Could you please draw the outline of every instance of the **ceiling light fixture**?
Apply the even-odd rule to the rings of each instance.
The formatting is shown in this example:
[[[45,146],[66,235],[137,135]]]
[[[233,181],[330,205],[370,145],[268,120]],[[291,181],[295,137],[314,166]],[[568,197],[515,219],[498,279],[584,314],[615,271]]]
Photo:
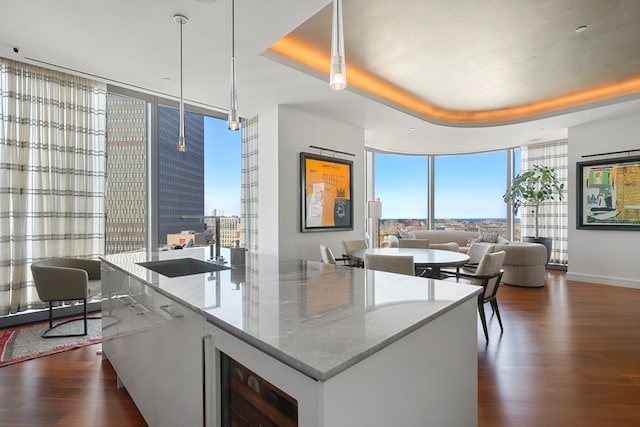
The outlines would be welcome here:
[[[587,26],[586,25],[582,25],[578,27],[574,30],[575,33],[579,33],[584,32],[587,28]]]
[[[179,106],[180,110],[179,117],[179,129],[178,144],[177,148],[178,152],[184,153],[186,149],[184,126],[184,111],[183,88],[183,26],[187,24],[190,20],[185,16],[177,14],[173,16],[174,21],[180,25],[180,97]]]
[[[236,84],[236,75],[235,52],[235,0],[231,0],[231,59],[230,92],[230,105],[228,115],[228,129],[234,131],[239,130],[238,107]]]
[[[341,90],[347,87],[344,47],[343,22],[342,11],[342,0],[333,0],[333,7],[332,33],[331,56],[330,81],[331,90]]]

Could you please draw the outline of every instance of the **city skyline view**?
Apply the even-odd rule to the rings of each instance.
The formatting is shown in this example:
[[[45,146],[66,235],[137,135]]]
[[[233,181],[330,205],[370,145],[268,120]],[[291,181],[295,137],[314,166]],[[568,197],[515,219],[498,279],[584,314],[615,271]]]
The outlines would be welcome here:
[[[501,151],[464,155],[436,156],[434,160],[434,179],[435,219],[477,219],[488,218],[495,219],[506,218],[507,206],[502,199],[506,186],[506,150]],[[382,201],[382,219],[398,219],[427,218],[428,186],[428,158],[424,156],[415,156],[375,153],[375,195]],[[515,174],[520,172],[519,162],[515,162]]]

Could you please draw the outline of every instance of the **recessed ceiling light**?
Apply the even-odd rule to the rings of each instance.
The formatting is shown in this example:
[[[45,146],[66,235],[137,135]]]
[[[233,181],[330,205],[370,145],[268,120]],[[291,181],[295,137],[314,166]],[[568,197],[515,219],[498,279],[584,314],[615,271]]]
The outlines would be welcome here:
[[[169,81],[172,79],[168,77],[162,77],[162,80],[165,81]]]
[[[417,128],[413,127],[409,129],[411,130],[409,131],[413,131],[412,132],[417,130],[415,129]]]
[[[587,28],[587,26],[586,25],[582,25],[578,27],[574,30],[577,34],[578,33],[584,32]]]

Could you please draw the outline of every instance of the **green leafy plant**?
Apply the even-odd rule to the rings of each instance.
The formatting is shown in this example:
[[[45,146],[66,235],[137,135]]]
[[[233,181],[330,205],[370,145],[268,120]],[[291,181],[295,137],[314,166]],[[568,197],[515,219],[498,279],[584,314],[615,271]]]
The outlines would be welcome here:
[[[513,179],[511,185],[502,197],[505,203],[512,204],[514,215],[516,215],[520,207],[531,207],[534,215],[535,223],[535,238],[539,238],[539,224],[538,213],[540,205],[549,200],[553,200],[557,196],[559,201],[564,199],[564,184],[559,181],[556,171],[551,167],[540,165],[533,165],[533,168],[518,175]]]

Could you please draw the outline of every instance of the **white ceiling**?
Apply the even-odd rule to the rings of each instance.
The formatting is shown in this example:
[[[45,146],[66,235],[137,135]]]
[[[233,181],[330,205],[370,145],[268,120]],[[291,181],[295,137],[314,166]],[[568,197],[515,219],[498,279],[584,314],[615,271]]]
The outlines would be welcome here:
[[[464,109],[501,108],[541,99],[640,74],[640,1],[634,0],[344,0],[346,59],[434,103],[445,108]],[[172,18],[178,12],[191,20],[184,28],[184,95],[188,102],[225,111],[229,98],[230,0],[0,0],[3,19],[0,28],[0,56],[90,76],[96,79],[174,98],[179,95],[179,26]],[[240,114],[248,118],[275,104],[288,105],[365,129],[366,145],[386,151],[433,154],[474,152],[564,138],[569,127],[614,116],[640,114],[640,99],[635,95],[584,106],[533,121],[499,126],[471,127],[444,126],[428,122],[429,118],[372,100],[366,92],[351,87],[341,92],[330,91],[325,76],[265,57],[264,50],[291,31],[329,49],[331,9],[330,0],[236,0],[236,49]],[[588,25],[588,30],[579,34],[572,31],[579,25]]]

